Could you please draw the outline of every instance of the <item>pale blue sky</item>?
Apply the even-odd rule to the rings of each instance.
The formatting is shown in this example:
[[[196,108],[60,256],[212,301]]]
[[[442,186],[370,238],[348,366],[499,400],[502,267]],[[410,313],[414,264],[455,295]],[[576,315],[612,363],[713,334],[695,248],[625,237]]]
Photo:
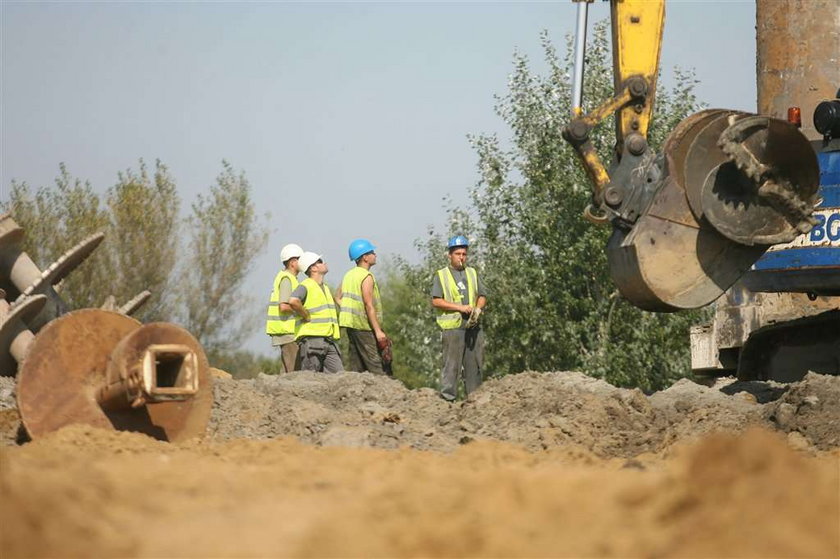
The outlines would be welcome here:
[[[290,241],[324,254],[332,269],[328,279],[334,285],[350,265],[345,250],[352,237],[368,237],[383,255],[400,253],[415,261],[412,241],[443,221],[442,197],[465,203],[469,187],[476,183],[476,159],[465,137],[472,133],[507,133],[493,110],[493,94],[504,94],[515,48],[541,61],[539,34],[545,28],[559,47],[574,27],[575,6],[572,2],[422,3],[384,2],[351,3],[209,2],[3,2],[0,8],[0,196],[6,200],[11,179],[25,180],[33,186],[52,184],[60,162],[101,192],[113,184],[119,171],[161,158],[176,179],[186,206],[213,182],[225,158],[249,177],[259,209],[271,212],[272,238],[246,285],[260,303],[266,298],[281,246]],[[667,81],[674,65],[696,69],[699,98],[710,106],[755,110],[755,59],[754,2],[672,2],[668,5],[662,63]],[[248,348],[267,351],[262,325],[256,325]],[[305,212],[296,202],[322,194],[319,212]],[[594,3],[590,23],[608,16],[608,3]]]

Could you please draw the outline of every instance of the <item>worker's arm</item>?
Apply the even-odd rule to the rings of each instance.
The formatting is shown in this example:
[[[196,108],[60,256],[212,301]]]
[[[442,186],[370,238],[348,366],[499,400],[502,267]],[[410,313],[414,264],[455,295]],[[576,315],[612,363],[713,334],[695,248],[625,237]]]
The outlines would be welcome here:
[[[310,318],[310,314],[304,307],[302,302],[299,298],[295,297],[291,297],[289,300],[289,304],[292,310],[302,318],[303,322],[309,322]]]
[[[485,307],[486,303],[486,297],[482,295],[481,295],[477,297],[475,308],[482,309]]]
[[[336,290],[333,294],[333,298],[336,305],[340,307],[341,306],[341,302],[343,295],[341,287],[341,285],[339,285]]]
[[[287,313],[293,310],[289,304],[289,300],[292,292],[291,281],[286,277],[281,279],[279,287],[279,311]]]
[[[384,341],[387,337],[382,329],[377,316],[374,304],[374,279],[372,275],[368,275],[361,283],[362,298],[369,323],[373,331],[377,341]]]
[[[432,306],[443,311],[456,311],[465,314],[469,314],[473,311],[471,306],[450,302],[441,297],[432,297]]]

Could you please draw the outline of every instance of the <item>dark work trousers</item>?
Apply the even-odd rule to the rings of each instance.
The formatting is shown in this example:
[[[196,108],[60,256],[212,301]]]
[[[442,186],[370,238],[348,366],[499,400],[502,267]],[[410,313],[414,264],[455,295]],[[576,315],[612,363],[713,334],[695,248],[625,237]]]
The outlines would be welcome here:
[[[301,370],[310,371],[331,373],[342,372],[343,368],[340,351],[336,343],[330,338],[315,336],[303,337],[298,340],[300,355]]]
[[[348,358],[347,369],[351,371],[362,372],[366,371],[377,374],[384,374],[382,362],[375,335],[372,331],[359,330],[354,328],[342,328],[343,334],[347,336],[349,348],[348,349]]]
[[[468,395],[477,389],[482,382],[482,369],[484,354],[484,338],[483,331],[479,327],[470,329],[451,329],[442,331],[443,359],[443,366],[441,376],[441,394],[444,399],[451,401],[456,399],[460,375],[463,369],[463,377],[466,391]]]

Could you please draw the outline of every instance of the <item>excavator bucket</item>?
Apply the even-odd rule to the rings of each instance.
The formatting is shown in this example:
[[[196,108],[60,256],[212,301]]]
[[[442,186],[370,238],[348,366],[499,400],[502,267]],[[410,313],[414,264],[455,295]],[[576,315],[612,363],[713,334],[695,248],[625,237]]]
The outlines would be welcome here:
[[[770,245],[789,241],[810,230],[814,222],[811,213],[818,200],[819,172],[816,155],[806,138],[791,124],[777,119],[715,108],[692,115],[680,123],[665,142],[663,157],[648,163],[661,166],[656,193],[631,227],[617,225],[606,248],[612,276],[623,296],[635,305],[646,310],[664,312],[701,307],[715,300],[758,260]],[[650,173],[636,173],[637,176],[656,176]]]

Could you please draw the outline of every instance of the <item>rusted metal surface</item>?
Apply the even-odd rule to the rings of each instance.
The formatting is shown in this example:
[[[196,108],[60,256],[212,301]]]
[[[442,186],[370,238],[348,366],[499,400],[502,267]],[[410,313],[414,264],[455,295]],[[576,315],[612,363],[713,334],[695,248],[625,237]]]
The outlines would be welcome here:
[[[6,289],[10,297],[17,296],[18,300],[34,295],[41,294],[47,296],[47,301],[40,313],[29,320],[28,325],[33,332],[37,332],[49,321],[67,312],[68,307],[52,287],[64,278],[86,259],[99,246],[105,235],[101,233],[91,235],[67,251],[55,262],[42,272],[25,251],[21,251],[20,244],[24,236],[24,230],[17,224],[9,213],[0,215],[0,288]]]
[[[14,376],[18,363],[24,359],[35,336],[26,324],[30,320],[39,313],[46,303],[46,297],[42,295],[32,296],[10,305],[5,298],[5,292],[0,288],[0,376]]]
[[[144,290],[122,305],[118,305],[116,298],[112,295],[107,298],[100,308],[104,310],[109,310],[116,311],[129,316],[133,315],[148,302],[151,296],[151,292],[148,290]]]
[[[18,406],[24,426],[31,437],[36,438],[68,424],[79,423],[105,428],[142,432],[161,440],[178,441],[202,435],[206,428],[212,405],[212,388],[206,356],[198,343],[187,331],[170,324],[153,323],[142,327],[138,321],[117,312],[94,309],[85,309],[69,313],[49,323],[35,338],[18,374]],[[158,386],[158,379],[153,379],[140,394],[143,401],[135,408],[137,386],[128,380],[136,377],[131,373],[139,364],[141,368],[151,346],[172,345],[187,349],[192,354],[195,388],[180,390],[180,400],[166,400],[168,386]],[[105,411],[97,398],[102,398],[112,404],[116,394],[121,394],[127,405],[110,405]]]
[[[665,167],[650,203],[630,227],[616,226],[607,250],[612,276],[624,297],[642,309],[665,312],[704,306],[718,298],[763,254],[769,243],[797,234],[798,220],[807,219],[815,204],[818,179],[817,161],[806,139],[788,124],[777,120],[725,110],[707,110],[685,119],[667,139],[664,149]],[[763,195],[762,190],[770,180],[784,184],[791,198],[798,197],[801,212],[793,219]],[[644,177],[656,176],[651,173],[635,173],[626,189],[629,193],[643,187]],[[745,172],[734,160],[748,161],[760,171]],[[750,133],[738,132],[746,122]],[[658,160],[650,158],[648,165],[659,165]]]
[[[108,400],[111,409],[135,407],[149,403],[187,400],[197,394],[198,382],[198,355],[201,351],[199,344],[191,335],[179,327],[166,323],[153,323],[141,327],[124,338],[112,352],[106,373],[106,384],[97,396],[101,404]],[[121,386],[123,394],[115,400],[112,396],[118,393]]]
[[[0,375],[14,375],[33,337],[49,322],[66,313],[69,309],[53,287],[70,273],[98,247],[104,238],[104,234],[98,233],[89,236],[67,251],[43,272],[20,247],[25,233],[9,213],[0,214],[0,289],[3,293],[3,306],[0,310],[0,328],[6,333],[0,337]],[[115,301],[106,302],[104,307],[129,315],[135,312],[145,304],[151,295],[150,291],[143,291],[118,308]],[[14,304],[10,306],[6,299],[14,300]],[[3,318],[4,312],[8,317],[5,324]],[[15,331],[14,337],[10,332]]]
[[[818,139],[822,137],[813,127],[812,116],[815,108],[820,101],[833,97],[840,84],[840,2],[833,0],[756,0],[757,82],[757,108],[759,113],[782,119],[786,118],[787,109],[793,106],[800,107],[804,115],[802,132],[810,139]]]
[[[763,116],[739,116],[735,121],[719,134],[718,148],[730,161],[721,162],[713,172],[707,173],[702,189],[702,202],[704,215],[715,228],[726,237],[742,244],[774,244],[793,241],[798,235],[809,232],[816,222],[812,216],[814,208],[818,203],[819,169],[816,155],[806,138],[792,125],[784,121]]]

